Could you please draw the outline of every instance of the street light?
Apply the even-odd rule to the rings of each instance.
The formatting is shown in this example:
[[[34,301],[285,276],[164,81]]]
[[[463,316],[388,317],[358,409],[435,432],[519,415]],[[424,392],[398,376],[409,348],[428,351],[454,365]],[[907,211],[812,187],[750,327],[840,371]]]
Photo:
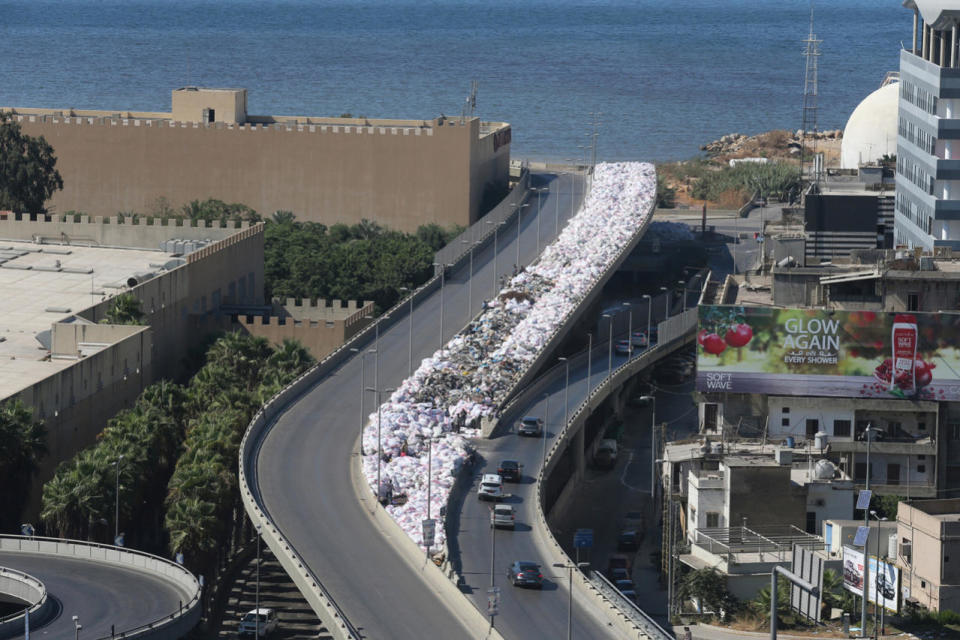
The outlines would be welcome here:
[[[612,357],[613,349],[612,336],[613,314],[603,314],[602,317],[609,319],[608,342],[608,378],[612,371]]]
[[[443,325],[444,309],[445,272],[447,267],[451,267],[454,265],[437,263],[431,264],[435,268],[440,267],[441,269],[440,307],[439,317],[440,315],[440,348],[442,349],[444,342],[444,329]]]
[[[587,396],[589,396],[591,391],[592,385],[592,332],[588,332],[588,383],[586,393]]]
[[[568,563],[553,563],[554,567],[568,570],[568,616],[567,639],[572,640],[573,597],[572,584],[573,569],[584,569],[589,567],[591,563],[585,562],[579,562],[574,564]]]
[[[260,524],[256,525],[257,538],[256,561],[256,577],[255,600],[255,608],[256,612],[255,617],[255,638],[259,639],[260,637],[259,631],[260,613],[260,609],[259,605],[260,601],[260,568],[261,562],[260,551],[262,535],[262,529]]]
[[[365,357],[367,353],[374,353],[373,349],[367,350],[365,351],[358,348],[350,348],[351,353],[352,352],[361,354],[361,366],[360,389],[360,454],[363,455],[363,431],[365,420],[364,403],[365,381]]]
[[[669,318],[670,304],[670,297],[668,292],[668,288],[664,286],[660,286],[660,290],[665,297],[665,320]]]
[[[79,618],[77,615],[73,615],[72,620],[75,626],[75,639],[78,640],[79,638],[79,633],[83,626],[79,622]]]
[[[520,246],[521,226],[522,212],[523,208],[528,207],[529,203],[514,203],[510,206],[517,208],[517,240],[516,263],[516,268],[519,270],[521,262],[520,255]]]
[[[564,362],[566,371],[564,393],[564,418],[563,429],[566,429],[568,418],[568,401],[569,379],[569,361],[567,357],[558,357],[558,360]]]
[[[412,373],[412,363],[413,359],[412,352],[413,328],[413,309],[414,297],[408,287],[399,287],[399,291],[411,293],[409,297],[409,326],[408,349],[408,356],[409,360],[408,369],[408,378]]]
[[[632,308],[631,303],[625,302],[621,304],[628,309],[628,330],[627,334],[628,346],[628,360],[632,358],[633,350],[632,323]]]
[[[652,312],[652,297],[648,294],[643,294],[642,296],[646,301],[648,312],[647,332],[646,335],[647,340],[646,347],[647,349],[651,348],[652,344],[651,324]]]
[[[548,191],[548,187],[529,187],[529,191],[536,192],[537,194],[537,241],[536,243],[537,251],[538,256],[540,252],[540,240],[541,218],[541,195],[544,191]]]
[[[547,439],[547,431],[549,416],[549,393],[545,391],[544,396],[545,407],[544,410],[544,421],[542,439],[543,447],[541,469],[545,464],[547,445],[546,447]]]
[[[462,244],[470,244],[469,255],[469,269],[468,292],[468,302],[467,306],[468,308],[467,319],[469,323],[472,311],[472,289],[473,267],[473,255],[475,246],[479,243],[475,242],[472,243],[467,240],[462,240]]]
[[[869,577],[869,563],[866,561],[867,551],[865,544],[864,553],[864,590],[862,602],[861,621],[861,633],[866,634],[868,591]],[[878,430],[873,427],[872,423],[868,423],[867,427],[864,431],[867,443],[866,467],[865,490],[869,491],[871,472],[871,465],[870,461],[871,445],[874,433]],[[869,510],[864,508],[864,526],[869,527]]]
[[[115,462],[116,470],[115,516],[115,531],[114,544],[116,544],[119,537],[119,478],[120,462],[124,459],[124,455],[120,454]]]
[[[643,401],[652,403],[651,424],[651,485],[650,494],[652,499],[655,494],[655,481],[656,475],[655,471],[656,463],[656,446],[655,429],[656,425],[655,418],[655,409],[656,397],[653,395],[646,395],[639,398]]]
[[[683,279],[677,282],[682,287],[683,295],[683,303],[682,308],[684,312],[687,310],[686,293],[687,295],[686,283]]]
[[[879,588],[880,564],[880,537],[881,535],[880,522],[888,521],[886,517],[880,517],[875,510],[870,510],[869,515],[874,517],[878,523],[876,550],[876,559],[877,575],[874,579],[875,586],[874,619],[874,639],[878,638],[878,628],[877,621],[880,596],[882,595]],[[868,584],[865,580],[864,585],[865,599],[868,589]],[[868,565],[868,560],[865,553],[865,559],[864,564]],[[862,632],[865,634],[865,627]]]
[[[382,393],[389,393],[395,391],[395,388],[381,389],[371,388],[366,388],[369,391],[375,392],[377,396],[377,402],[378,406],[377,411],[377,480],[376,492],[377,500],[379,503],[381,499],[381,476],[382,454],[382,439],[381,434],[382,412]]]
[[[498,235],[499,229],[505,222],[496,222],[492,220],[488,220],[485,224],[494,225],[495,236],[494,241],[493,268],[493,291],[495,296],[497,292],[498,274],[498,267],[497,263],[498,257]]]

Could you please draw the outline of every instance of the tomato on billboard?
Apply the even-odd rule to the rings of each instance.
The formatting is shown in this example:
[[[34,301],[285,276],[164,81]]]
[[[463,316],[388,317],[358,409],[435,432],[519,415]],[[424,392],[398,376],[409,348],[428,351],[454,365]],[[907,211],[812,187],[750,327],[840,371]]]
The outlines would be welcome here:
[[[706,392],[763,393],[787,395],[960,400],[960,313],[907,313],[706,305],[699,307],[697,390]]]

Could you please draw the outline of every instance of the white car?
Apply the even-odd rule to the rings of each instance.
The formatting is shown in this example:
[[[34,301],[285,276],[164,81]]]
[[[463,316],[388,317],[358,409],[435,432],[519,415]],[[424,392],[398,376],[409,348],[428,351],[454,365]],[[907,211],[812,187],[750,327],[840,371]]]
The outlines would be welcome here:
[[[497,504],[491,512],[491,528],[502,527],[511,529],[515,529],[515,511],[513,505]]]
[[[244,615],[239,624],[238,635],[242,637],[251,636],[265,637],[275,631],[278,625],[278,621],[276,613],[273,609],[265,608],[251,610]]]
[[[478,499],[483,500],[492,500],[497,501],[503,497],[502,486],[502,479],[500,475],[496,474],[483,474],[478,490]]]

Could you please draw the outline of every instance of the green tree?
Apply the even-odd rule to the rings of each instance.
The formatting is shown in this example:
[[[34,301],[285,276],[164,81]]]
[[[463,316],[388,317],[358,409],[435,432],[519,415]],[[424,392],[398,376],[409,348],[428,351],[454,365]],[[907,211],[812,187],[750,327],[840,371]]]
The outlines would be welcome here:
[[[726,579],[713,568],[706,568],[690,572],[683,576],[677,594],[681,601],[696,598],[705,609],[715,612],[719,615],[722,611],[724,616],[728,616],[736,606],[736,598],[727,590]]]
[[[294,213],[290,211],[286,210],[277,210],[272,217],[272,221],[278,224],[288,224],[294,222],[296,217]]]
[[[45,212],[44,204],[56,191],[63,189],[63,180],[56,168],[56,159],[52,146],[42,137],[33,137],[24,134],[19,123],[6,113],[0,113],[0,210],[11,210],[16,212],[35,213]]]
[[[17,525],[27,497],[26,489],[38,467],[40,460],[47,454],[46,431],[43,424],[33,420],[32,412],[18,397],[0,405],[0,454],[0,475],[8,489],[0,492],[0,530],[8,531]]]
[[[782,578],[777,581],[777,608],[778,620],[781,620],[791,612],[790,601],[790,587],[789,583],[786,579]],[[771,602],[771,588],[768,586],[761,589],[758,593],[755,599],[751,602],[751,606],[757,615],[768,621],[770,620]]]
[[[657,176],[657,207],[662,208],[674,208],[676,205],[676,189],[667,184],[662,174],[658,173]]]
[[[138,325],[143,324],[143,320],[145,316],[141,308],[141,302],[133,294],[127,293],[122,293],[113,298],[111,304],[106,313],[106,317],[101,322],[108,324],[133,325]]]

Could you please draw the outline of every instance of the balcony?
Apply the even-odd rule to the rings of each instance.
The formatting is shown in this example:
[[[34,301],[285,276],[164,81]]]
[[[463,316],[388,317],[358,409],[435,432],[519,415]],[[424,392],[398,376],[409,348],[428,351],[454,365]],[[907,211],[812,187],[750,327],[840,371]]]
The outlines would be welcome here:
[[[904,437],[886,438],[882,440],[876,440],[870,443],[870,452],[877,454],[930,455],[937,455],[937,443],[933,438],[927,437],[920,438]],[[828,450],[832,453],[850,453],[865,454],[867,450],[867,441],[842,440],[831,437]]]
[[[690,481],[691,487],[699,490],[724,489],[724,477],[722,472],[714,470],[710,471],[691,472],[691,476]]]

